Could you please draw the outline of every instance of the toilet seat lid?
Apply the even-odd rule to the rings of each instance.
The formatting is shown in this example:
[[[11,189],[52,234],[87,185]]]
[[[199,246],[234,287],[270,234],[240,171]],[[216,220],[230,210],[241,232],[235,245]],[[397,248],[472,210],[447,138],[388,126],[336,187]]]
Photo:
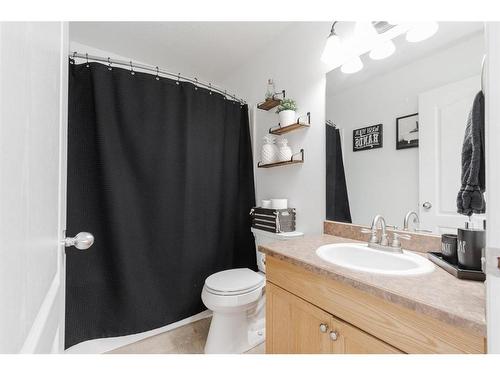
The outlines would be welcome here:
[[[247,268],[240,268],[236,269],[232,269],[218,272],[208,277],[205,281],[205,286],[210,290],[220,293],[234,294],[235,293],[243,293],[254,290],[262,285],[265,280],[262,275]]]

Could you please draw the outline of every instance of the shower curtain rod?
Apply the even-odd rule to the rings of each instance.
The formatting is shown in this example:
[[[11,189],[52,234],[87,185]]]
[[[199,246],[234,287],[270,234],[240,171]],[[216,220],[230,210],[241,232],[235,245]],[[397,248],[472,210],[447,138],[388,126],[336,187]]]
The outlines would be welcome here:
[[[198,86],[206,88],[214,92],[220,93],[226,97],[233,99],[241,104],[246,104],[245,100],[239,98],[234,95],[227,93],[227,91],[212,85],[211,83],[205,83],[200,81],[196,78],[191,78],[181,75],[180,73],[176,74],[160,69],[156,66],[152,66],[136,63],[132,61],[128,61],[113,59],[109,57],[103,57],[75,52],[70,53],[69,58],[72,59],[78,58],[86,60],[88,62],[89,60],[107,63],[109,66],[116,65],[126,66],[130,68],[132,73],[134,68],[155,72],[158,75],[164,75],[174,77],[179,80],[192,83]]]

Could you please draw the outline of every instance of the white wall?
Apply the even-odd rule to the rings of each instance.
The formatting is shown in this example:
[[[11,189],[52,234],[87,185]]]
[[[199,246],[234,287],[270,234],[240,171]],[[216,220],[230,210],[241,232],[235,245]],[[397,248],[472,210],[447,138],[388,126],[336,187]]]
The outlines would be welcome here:
[[[297,229],[306,233],[322,233],[322,221],[325,217],[325,134],[325,66],[321,63],[320,58],[331,24],[320,22],[313,23],[298,23],[287,29],[274,44],[266,48],[236,71],[231,73],[222,84],[238,94],[249,102],[249,109],[264,99],[268,77],[275,80],[277,90],[285,89],[287,96],[297,101],[299,113],[311,112],[311,128],[287,134],[286,136],[294,152],[304,147],[305,153],[305,164],[265,169],[255,167],[259,161],[263,135],[268,133],[269,128],[278,125],[278,116],[273,110],[266,112],[255,108],[252,117],[254,153],[254,165],[257,201],[268,198],[289,198],[289,207],[297,208]]]
[[[396,118],[418,112],[418,94],[446,84],[479,74],[484,50],[484,35],[480,33],[458,44],[384,75],[378,76],[342,92],[327,97],[326,112],[327,119],[334,121],[343,131],[344,140],[343,145],[344,159],[352,219],[354,223],[369,224],[375,214],[379,213],[385,217],[388,224],[402,226],[405,213],[409,210],[418,211],[418,189],[419,183],[418,148],[396,150]],[[352,152],[352,129],[379,124],[384,126],[383,148],[373,150]]]

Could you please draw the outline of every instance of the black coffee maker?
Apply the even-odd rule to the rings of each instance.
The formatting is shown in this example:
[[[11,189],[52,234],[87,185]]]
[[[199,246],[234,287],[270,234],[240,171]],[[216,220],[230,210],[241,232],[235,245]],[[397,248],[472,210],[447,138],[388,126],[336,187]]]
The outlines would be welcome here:
[[[482,267],[481,259],[484,253],[484,249],[486,244],[486,221],[484,220],[482,229],[477,229],[471,228],[469,222],[465,222],[465,228],[458,228],[457,245],[458,264],[461,268],[465,269],[481,271]]]

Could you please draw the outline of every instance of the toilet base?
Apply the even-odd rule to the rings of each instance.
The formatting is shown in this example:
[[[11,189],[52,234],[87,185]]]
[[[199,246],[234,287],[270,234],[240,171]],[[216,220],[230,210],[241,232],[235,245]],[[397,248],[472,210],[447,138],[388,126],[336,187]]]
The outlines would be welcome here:
[[[263,320],[261,324],[249,323],[246,311],[233,313],[214,312],[205,347],[205,354],[240,354],[245,352],[264,342],[265,338],[265,325]]]

